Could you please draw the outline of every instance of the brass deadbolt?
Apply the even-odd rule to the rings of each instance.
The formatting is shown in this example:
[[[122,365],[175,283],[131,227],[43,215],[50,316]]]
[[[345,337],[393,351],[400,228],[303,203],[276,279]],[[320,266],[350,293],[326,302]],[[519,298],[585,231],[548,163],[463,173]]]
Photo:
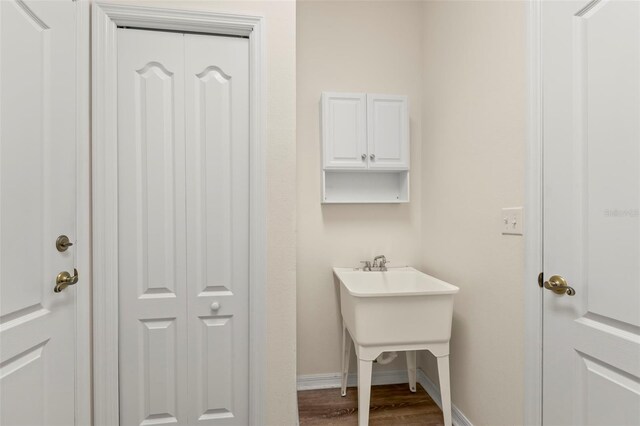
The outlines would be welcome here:
[[[69,238],[65,235],[60,235],[56,240],[56,249],[60,252],[65,252],[69,247],[73,245],[74,244],[70,242]]]

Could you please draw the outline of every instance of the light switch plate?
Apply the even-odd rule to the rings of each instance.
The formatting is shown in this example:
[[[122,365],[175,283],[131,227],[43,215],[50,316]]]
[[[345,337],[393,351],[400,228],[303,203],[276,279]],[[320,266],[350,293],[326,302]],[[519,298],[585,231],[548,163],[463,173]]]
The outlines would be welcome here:
[[[512,208],[502,208],[501,224],[502,234],[505,235],[523,235],[524,224],[523,209],[522,207],[516,207]]]

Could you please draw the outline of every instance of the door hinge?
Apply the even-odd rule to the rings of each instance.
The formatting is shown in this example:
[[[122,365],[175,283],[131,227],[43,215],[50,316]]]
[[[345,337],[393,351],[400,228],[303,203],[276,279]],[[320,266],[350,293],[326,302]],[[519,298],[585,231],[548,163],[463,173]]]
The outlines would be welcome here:
[[[538,283],[539,287],[543,287],[543,280],[544,282],[543,272],[540,272],[538,276]]]

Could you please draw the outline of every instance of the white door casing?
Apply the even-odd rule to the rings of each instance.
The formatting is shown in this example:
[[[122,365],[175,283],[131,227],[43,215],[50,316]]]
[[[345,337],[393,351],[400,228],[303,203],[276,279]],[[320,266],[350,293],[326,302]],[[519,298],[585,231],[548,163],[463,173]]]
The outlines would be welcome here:
[[[89,36],[85,29],[87,9],[84,4],[62,1],[37,2],[27,1],[2,1],[0,5],[0,133],[0,241],[0,423],[9,425],[32,424],[65,425],[89,422],[90,408],[86,395],[89,391],[89,283],[87,230],[84,215],[86,211],[77,201],[88,202],[84,189],[88,170],[80,165],[88,152],[86,136],[86,89],[87,75],[85,43],[80,38]],[[57,273],[64,271],[72,272],[75,266],[81,271],[78,283],[59,293],[53,291]],[[56,237],[66,234],[76,244],[64,252],[57,252],[55,245]]]
[[[122,424],[248,424],[249,189],[249,42],[244,38],[119,29],[118,88],[119,253],[120,363],[120,420]]]
[[[640,418],[640,221],[638,212],[640,199],[640,3],[635,1],[605,0],[588,2],[582,1],[541,3],[544,167],[544,280],[553,275],[562,275],[576,291],[576,296],[558,295],[544,289],[543,416],[543,425],[587,424],[592,425],[637,425]]]
[[[94,382],[94,423],[98,426],[119,424],[118,345],[118,252],[117,117],[117,65],[118,49],[117,38],[118,26],[136,28],[244,36],[249,40],[249,107],[250,111],[249,154],[249,289],[249,343],[249,424],[260,424],[264,422],[265,327],[266,235],[265,134],[266,92],[264,66],[264,17],[148,7],[112,2],[96,2],[92,8],[92,66],[93,226],[93,254],[104,260],[93,268]]]

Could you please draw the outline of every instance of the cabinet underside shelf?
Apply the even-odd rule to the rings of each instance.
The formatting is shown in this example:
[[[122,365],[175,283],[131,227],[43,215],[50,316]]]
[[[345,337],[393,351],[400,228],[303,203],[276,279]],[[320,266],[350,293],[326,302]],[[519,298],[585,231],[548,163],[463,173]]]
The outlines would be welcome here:
[[[335,170],[322,170],[323,179],[322,204],[331,204],[362,203],[409,203],[409,171],[357,171]]]

